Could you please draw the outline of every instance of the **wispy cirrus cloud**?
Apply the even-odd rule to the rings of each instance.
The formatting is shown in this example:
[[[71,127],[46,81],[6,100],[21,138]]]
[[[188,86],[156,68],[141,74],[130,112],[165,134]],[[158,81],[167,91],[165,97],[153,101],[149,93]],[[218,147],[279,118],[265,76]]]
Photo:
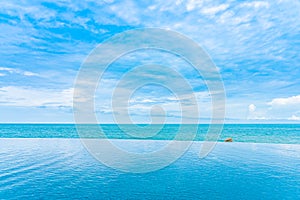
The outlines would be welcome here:
[[[300,23],[299,18],[300,2],[291,0],[283,1],[214,1],[179,0],[175,1],[111,1],[59,1],[55,2],[45,1],[2,1],[0,9],[0,40],[1,44],[0,51],[0,81],[1,87],[24,94],[28,90],[33,91],[34,96],[41,96],[51,92],[59,94],[72,87],[76,74],[83,60],[97,44],[115,34],[132,28],[153,27],[168,28],[184,34],[196,41],[208,52],[220,70],[227,93],[227,117],[238,119],[247,119],[250,111],[248,106],[252,104],[257,108],[252,112],[252,117],[269,119],[273,118],[290,119],[299,117],[299,113],[289,105],[298,106],[293,102],[298,94],[300,82],[298,77],[300,73],[299,60],[300,45],[299,41]],[[110,78],[116,78],[133,66],[163,59],[162,63],[174,68],[191,82],[197,93],[203,90],[202,83],[192,70],[187,70],[186,65],[177,58],[156,54],[151,54],[152,58],[141,54],[132,55],[132,59],[125,59],[121,62],[116,62],[117,67],[109,74]],[[6,105],[17,106],[11,102],[20,102],[13,98],[13,93],[7,91],[2,99],[9,93],[10,98],[5,98]],[[48,101],[38,98],[40,102],[33,105],[43,105]],[[147,106],[147,99],[141,99],[140,106]],[[107,91],[112,85],[107,85],[103,90]],[[63,100],[54,95],[51,99]]]
[[[21,69],[12,68],[4,67],[0,67],[0,71],[2,76],[5,76],[11,74],[18,74],[26,76],[39,76],[39,74],[33,72],[20,70]]]
[[[270,5],[269,2],[265,1],[253,1],[251,2],[247,2],[241,3],[241,7],[249,7],[260,8],[262,7],[269,8]]]
[[[219,12],[222,11],[226,10],[229,6],[229,4],[222,4],[217,6],[211,7],[206,7],[202,8],[201,12],[206,15],[214,15]]]
[[[71,107],[72,105],[73,89],[71,88],[63,90],[55,90],[39,89],[19,87],[11,86],[5,87],[0,87],[0,106],[5,106],[28,107]]]

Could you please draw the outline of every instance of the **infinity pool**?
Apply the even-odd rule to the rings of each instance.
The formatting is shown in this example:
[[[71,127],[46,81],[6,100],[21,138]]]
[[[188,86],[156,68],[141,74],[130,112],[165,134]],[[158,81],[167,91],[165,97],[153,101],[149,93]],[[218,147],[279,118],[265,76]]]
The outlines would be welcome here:
[[[205,159],[200,159],[198,155],[202,142],[194,142],[188,152],[182,157],[169,166],[160,170],[144,174],[125,173],[105,166],[91,156],[82,145],[79,139],[9,139],[1,138],[0,143],[0,199],[80,199],[84,198],[97,199],[214,199],[299,199],[300,195],[300,145],[292,144],[267,144],[245,143],[218,143],[213,151]],[[155,144],[155,142],[148,140],[116,140],[115,142],[124,146],[141,145],[145,147],[148,143]],[[160,145],[168,141],[160,141]]]

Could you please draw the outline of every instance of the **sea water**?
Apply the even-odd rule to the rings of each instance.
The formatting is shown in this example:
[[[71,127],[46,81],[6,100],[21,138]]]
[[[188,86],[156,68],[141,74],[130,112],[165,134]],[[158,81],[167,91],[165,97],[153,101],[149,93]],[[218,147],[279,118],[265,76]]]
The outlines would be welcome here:
[[[80,199],[84,198],[91,199],[300,199],[300,125],[225,125],[218,141],[222,141],[227,137],[232,137],[235,142],[231,143],[218,142],[213,150],[203,159],[199,159],[199,152],[209,125],[199,125],[195,140],[185,154],[173,163],[162,169],[152,172],[139,174],[131,173],[125,173],[105,165],[93,157],[83,146],[76,131],[75,125],[29,124],[1,124],[0,131],[0,199]],[[156,145],[160,147],[174,138],[179,129],[179,125],[167,125],[154,136],[144,139],[135,138],[123,131],[116,125],[102,125],[102,130],[109,139],[116,145],[126,149],[131,149],[135,147],[150,147],[149,150],[155,150]],[[86,138],[99,138],[98,134],[93,131],[95,125],[84,125],[89,131]],[[183,125],[181,130],[185,134],[190,134],[191,125]],[[127,129],[138,135],[134,126],[128,125]]]
[[[198,155],[202,142],[194,142],[189,150],[175,162],[160,170],[142,174],[125,173],[106,166],[92,157],[82,145],[79,139],[33,138],[8,138],[0,140],[0,199],[132,199],[299,199],[300,193],[300,145],[290,144],[229,143],[218,143],[212,152],[205,159],[200,159]],[[117,140],[114,142],[131,146],[135,143],[145,146],[149,143],[153,144],[152,140]]]
[[[271,143],[300,144],[300,124],[225,124],[223,130],[218,139],[220,142],[229,137],[233,138],[234,141],[239,142]],[[76,130],[76,126],[73,124],[0,124],[0,138],[78,138],[79,136]],[[157,140],[173,140],[180,130],[188,139],[190,134],[196,134],[194,141],[204,141],[209,125],[204,124],[198,125],[189,125],[166,124],[154,136],[142,139]],[[118,125],[110,124],[100,125],[102,131],[107,138],[116,139],[139,139],[138,135],[143,133],[137,132],[141,129],[134,128],[137,126],[131,125],[126,125],[126,131],[123,131]],[[88,131],[84,136],[88,138],[101,138],[98,132],[93,131],[96,125],[84,125]],[[195,130],[194,126],[198,129],[197,133],[194,133],[190,130]],[[155,127],[160,125],[153,126],[153,131],[156,131],[157,127]],[[151,133],[152,129],[146,129]],[[180,139],[184,140],[184,137]]]

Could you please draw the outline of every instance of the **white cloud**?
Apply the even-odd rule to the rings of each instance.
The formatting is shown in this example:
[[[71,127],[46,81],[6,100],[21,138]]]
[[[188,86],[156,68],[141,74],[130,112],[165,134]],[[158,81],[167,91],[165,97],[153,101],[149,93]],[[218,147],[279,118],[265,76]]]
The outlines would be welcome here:
[[[201,11],[203,14],[214,15],[219,12],[222,11],[226,10],[229,6],[228,4],[221,4],[221,5],[213,7],[205,8],[204,7]]]
[[[262,7],[269,8],[269,3],[264,1],[254,1],[250,2],[246,2],[241,4],[241,7],[249,7],[260,8]]]
[[[255,112],[256,108],[257,107],[253,104],[250,104],[248,107],[249,112],[251,113]]]
[[[0,71],[5,71],[11,73],[17,72],[16,71],[16,69],[4,67],[0,67]]]
[[[175,4],[178,5],[182,4],[183,0],[176,0]]]
[[[254,104],[249,104],[248,107],[248,114],[247,119],[250,120],[268,120],[268,117],[266,117],[266,114],[263,109],[261,109],[257,110],[257,106]]]
[[[186,9],[187,11],[191,11],[195,9],[196,8],[201,6],[203,2],[202,0],[189,0],[186,5]]]
[[[70,107],[72,106],[73,88],[71,88],[59,91],[56,91],[44,89],[39,89],[27,88],[12,86],[8,86],[6,87],[1,87],[0,90],[0,105],[9,106],[37,107],[41,106],[56,107],[63,106]]]
[[[296,95],[298,96],[294,96],[285,98],[276,98],[274,99],[270,102],[268,102],[268,105],[273,106],[281,106],[292,105],[296,105],[294,104],[300,105],[300,95]]]
[[[1,34],[3,41],[10,45],[4,45],[3,53],[10,54],[14,52],[18,52],[25,57],[28,50],[23,48],[15,49],[17,45],[27,41],[31,43],[25,46],[39,45],[51,38],[65,39],[65,35],[43,30],[49,29],[34,29],[41,26],[56,27],[65,25],[72,29],[71,25],[82,26],[92,32],[99,30],[98,26],[89,25],[88,20],[100,24],[121,25],[138,24],[142,27],[169,27],[183,33],[201,44],[224,71],[224,75],[229,74],[226,70],[232,68],[229,82],[224,78],[228,91],[238,92],[241,88],[244,93],[252,94],[257,91],[257,82],[254,87],[247,87],[249,80],[246,82],[239,79],[231,79],[238,71],[242,79],[244,76],[243,71],[251,71],[251,68],[247,69],[248,63],[243,63],[243,67],[231,64],[242,62],[246,58],[245,62],[259,60],[262,58],[277,57],[284,60],[297,61],[296,57],[298,50],[289,44],[289,38],[299,31],[299,20],[297,21],[299,7],[297,1],[268,3],[263,1],[242,2],[222,1],[211,1],[204,4],[202,0],[177,0],[172,2],[168,1],[144,2],[131,3],[130,1],[117,2],[111,6],[105,5],[99,1],[91,4],[84,2],[73,3],[67,2],[57,2],[59,7],[69,7],[68,12],[61,14],[52,9],[48,9],[40,4],[34,5],[30,3],[17,4],[5,2],[0,9],[4,10],[9,15],[20,17],[24,26],[17,28],[15,24],[10,27],[4,26]],[[268,95],[272,95],[281,87],[292,83],[280,83],[276,81],[266,89],[266,83],[263,78],[259,85],[260,91],[264,91],[262,96],[254,94],[253,98],[261,99],[262,103],[253,99],[249,102],[231,96],[232,93],[228,92],[228,98],[241,106],[237,108],[233,106],[228,109],[236,118],[247,118],[247,111],[253,111],[249,104],[255,102],[255,115],[261,116],[258,112],[273,106],[273,111],[262,116],[283,117],[286,119],[294,114],[300,116],[291,105],[288,111],[286,106],[279,109],[279,105],[288,105],[277,103],[282,100],[275,99],[266,106]],[[73,52],[72,54],[61,56],[63,60],[53,56],[43,58],[43,63],[35,66],[56,66],[59,70],[61,65],[75,66],[82,61],[83,57],[81,53],[93,46],[90,41],[77,43],[70,41],[59,45],[58,41],[53,47],[49,42],[44,43],[52,46],[46,49],[55,52],[57,46],[66,52]],[[72,11],[89,10],[92,14],[86,17],[77,15]],[[23,16],[30,16],[39,24],[33,27]],[[6,70],[0,71],[0,76],[5,76],[11,73],[21,73],[5,68]],[[274,72],[266,73],[269,75],[274,74],[274,81],[280,74],[280,70],[276,68]],[[25,76],[32,76],[36,73],[22,71],[21,74]],[[263,31],[272,22],[275,28],[268,31]],[[263,64],[262,68],[271,70],[273,65]],[[285,73],[285,76],[297,75],[297,71],[284,69],[296,73]],[[295,80],[295,78],[284,77],[280,80]],[[261,63],[257,61],[256,70],[260,71],[259,67]],[[218,15],[213,18],[207,19],[207,15],[214,15]],[[115,33],[109,29],[103,28],[108,33]],[[186,70],[183,66],[178,65],[180,69]],[[39,59],[40,54],[32,57]],[[75,55],[73,49],[79,49]],[[281,39],[281,35],[288,36]],[[291,34],[286,34],[287,29]],[[233,5],[227,8],[227,4]],[[43,69],[39,69],[43,75]],[[186,14],[187,10],[192,12]],[[60,90],[53,93],[60,93]],[[239,81],[239,85],[234,83]],[[278,109],[274,110],[276,105]],[[41,46],[41,50],[45,47]]]
[[[263,117],[258,117],[256,116],[250,119],[255,120],[269,120],[269,118]]]
[[[298,115],[300,112],[300,95],[296,96],[293,96],[285,98],[275,98],[265,104],[267,105],[266,116],[267,116],[271,119],[282,120],[298,120]]]
[[[39,74],[27,71],[26,71],[22,73],[24,74],[22,75],[29,76],[39,76]]]
[[[227,11],[222,14],[218,20],[219,23],[228,24],[230,23],[228,22],[231,22],[235,19],[234,14],[235,16],[235,12],[234,12],[230,10],[231,11]]]
[[[288,120],[299,121],[300,121],[300,117],[296,116],[297,115],[293,115],[289,118],[288,119]]]
[[[0,67],[0,71],[5,72],[11,74],[18,74],[26,76],[39,76],[39,74],[28,71],[24,71],[19,69],[4,67]],[[1,76],[5,76],[6,75],[5,73],[1,73],[0,77]]]
[[[140,23],[141,21],[139,15],[140,14],[139,9],[133,1],[124,1],[124,2],[117,4],[113,5],[110,7],[111,11],[121,19],[122,19],[130,24],[134,24],[136,25]]]

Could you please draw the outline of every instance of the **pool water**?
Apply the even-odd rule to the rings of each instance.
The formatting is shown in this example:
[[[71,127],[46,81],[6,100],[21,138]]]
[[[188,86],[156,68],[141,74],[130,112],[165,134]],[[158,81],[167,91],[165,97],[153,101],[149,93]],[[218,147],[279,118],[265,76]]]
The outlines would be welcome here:
[[[93,199],[214,199],[299,199],[300,195],[300,145],[296,144],[230,143],[218,143],[212,152],[202,160],[198,156],[202,142],[194,142],[188,151],[174,163],[160,170],[142,174],[126,173],[107,167],[91,156],[83,146],[79,139],[30,138],[1,138],[0,143],[0,199],[80,199],[84,198]],[[116,140],[115,142],[129,147],[133,145],[147,146],[152,140]]]

